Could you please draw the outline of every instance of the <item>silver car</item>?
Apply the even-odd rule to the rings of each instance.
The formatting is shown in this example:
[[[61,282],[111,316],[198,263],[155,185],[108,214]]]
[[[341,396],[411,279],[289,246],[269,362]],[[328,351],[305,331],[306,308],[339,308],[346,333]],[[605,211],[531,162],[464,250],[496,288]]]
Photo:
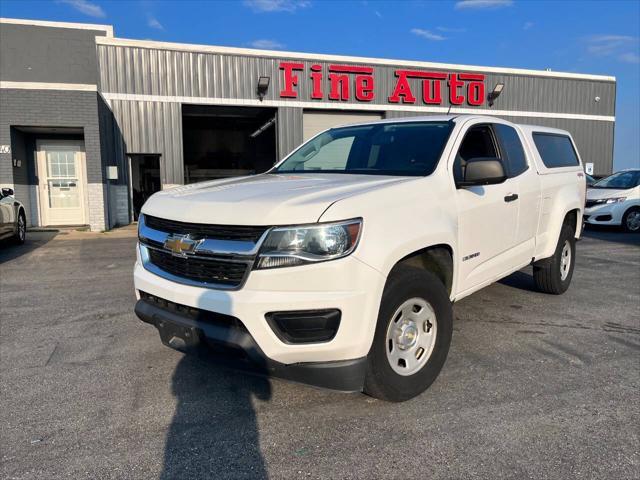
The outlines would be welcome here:
[[[0,239],[12,238],[15,243],[21,244],[25,242],[26,234],[26,216],[25,209],[22,203],[15,199],[13,189],[9,188],[2,188],[0,191]]]

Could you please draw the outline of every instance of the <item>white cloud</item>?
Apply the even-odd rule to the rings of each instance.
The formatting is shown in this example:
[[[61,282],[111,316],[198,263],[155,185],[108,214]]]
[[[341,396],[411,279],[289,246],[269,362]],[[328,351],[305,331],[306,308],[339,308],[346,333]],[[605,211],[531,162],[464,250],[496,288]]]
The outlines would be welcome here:
[[[310,7],[311,2],[307,0],[244,0],[244,5],[256,12],[276,12],[280,11],[289,12],[294,12],[298,9]]]
[[[468,30],[465,28],[455,28],[439,26],[435,28],[441,32],[452,33],[460,33],[465,32]]]
[[[534,22],[528,21],[526,22],[525,22],[523,26],[523,30],[528,30],[532,28],[535,25]]]
[[[375,10],[374,13],[378,18],[382,18],[384,16],[377,10]]]
[[[513,5],[513,0],[462,0],[455,3],[455,9],[459,10],[466,9],[487,9],[496,8],[509,7]]]
[[[70,6],[76,10],[86,15],[97,18],[102,18],[106,17],[106,13],[104,11],[100,6],[90,2],[87,0],[59,0],[59,3],[65,4]]]
[[[598,56],[609,56],[619,52],[619,50],[632,44],[638,40],[631,36],[613,34],[611,35],[594,35],[586,39],[587,45],[587,51],[591,54]]]
[[[164,27],[155,17],[151,16],[148,19],[147,25],[152,28],[160,30],[164,30]]]
[[[258,39],[258,40],[251,41],[249,45],[254,48],[260,49],[273,50],[277,50],[281,49],[285,47],[285,45],[278,42],[274,40],[266,39]]]
[[[598,57],[609,57],[614,58],[621,62],[635,64],[640,63],[640,55],[638,55],[639,39],[633,36],[614,34],[602,34],[600,35],[593,35],[583,39],[586,45],[586,49],[589,54]]]
[[[437,33],[433,33],[432,31],[428,30],[424,30],[421,28],[412,28],[410,32],[419,37],[425,38],[428,40],[433,40],[437,42],[441,41],[442,40],[446,40],[446,38],[441,35]]]
[[[631,52],[627,52],[620,55],[618,57],[619,60],[625,63],[639,64],[640,62],[640,56],[636,53]]]

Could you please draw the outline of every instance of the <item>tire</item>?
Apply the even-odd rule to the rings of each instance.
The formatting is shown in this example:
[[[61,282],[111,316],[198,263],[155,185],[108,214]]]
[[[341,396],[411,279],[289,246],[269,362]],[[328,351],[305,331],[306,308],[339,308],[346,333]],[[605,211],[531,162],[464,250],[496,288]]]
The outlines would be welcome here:
[[[367,358],[367,367],[364,390],[366,394],[379,399],[395,402],[405,401],[418,395],[427,389],[435,380],[442,369],[446,360],[452,336],[452,306],[447,292],[441,281],[433,273],[414,267],[401,266],[394,269],[387,280],[382,297],[373,343]]]
[[[26,218],[24,212],[20,211],[18,215],[18,218],[14,235],[13,240],[15,244],[24,244],[26,237]]]
[[[632,207],[626,211],[622,218],[622,223],[621,225],[624,231],[628,233],[640,233],[640,208],[636,207]]]
[[[571,282],[575,264],[575,234],[574,230],[571,226],[564,224],[561,230],[560,237],[553,256],[535,265],[533,271],[534,281],[537,288],[541,292],[558,295],[564,293],[568,288]]]

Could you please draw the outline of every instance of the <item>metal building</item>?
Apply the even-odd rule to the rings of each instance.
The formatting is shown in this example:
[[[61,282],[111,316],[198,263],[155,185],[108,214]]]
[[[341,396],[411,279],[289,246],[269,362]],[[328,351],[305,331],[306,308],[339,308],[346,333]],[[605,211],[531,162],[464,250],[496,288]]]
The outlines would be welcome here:
[[[122,39],[114,37],[112,26],[7,19],[0,19],[0,186],[13,187],[18,198],[27,206],[28,222],[31,226],[88,225],[95,231],[132,222],[145,199],[157,190],[179,184],[263,172],[306,139],[329,126],[371,119],[446,113],[473,113],[495,115],[515,122],[551,126],[571,131],[585,163],[593,163],[596,176],[612,172],[616,85],[614,77],[569,73],[245,49]],[[504,86],[499,98],[491,99],[496,85]]]

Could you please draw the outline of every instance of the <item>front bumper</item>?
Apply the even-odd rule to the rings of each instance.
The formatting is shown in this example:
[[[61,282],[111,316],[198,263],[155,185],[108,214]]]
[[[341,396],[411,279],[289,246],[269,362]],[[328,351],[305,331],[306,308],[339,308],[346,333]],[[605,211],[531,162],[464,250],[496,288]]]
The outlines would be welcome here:
[[[351,360],[331,362],[316,362],[298,363],[289,365],[274,361],[265,356],[259,346],[240,322],[232,317],[213,314],[205,311],[195,311],[183,307],[178,309],[159,306],[157,302],[146,299],[139,299],[135,307],[135,313],[143,321],[156,327],[164,344],[182,351],[195,351],[206,345],[224,353],[222,360],[235,367],[246,366],[259,373],[342,391],[362,391],[366,366],[366,357]],[[244,363],[245,358],[250,363]]]
[[[610,204],[598,205],[584,210],[583,219],[585,223],[593,225],[621,225],[623,215],[625,210],[623,202],[618,204]]]
[[[209,312],[231,316],[239,320],[267,360],[287,365],[306,363],[347,361],[366,357],[372,343],[382,293],[386,279],[379,272],[353,256],[338,260],[297,267],[251,271],[242,289],[233,291],[213,289],[177,283],[161,277],[145,269],[138,259],[134,272],[134,281],[138,298],[142,292],[179,304]],[[337,309],[341,311],[341,321],[336,335],[329,341],[316,343],[294,344],[286,343],[272,330],[265,316],[271,312],[316,310]]]

